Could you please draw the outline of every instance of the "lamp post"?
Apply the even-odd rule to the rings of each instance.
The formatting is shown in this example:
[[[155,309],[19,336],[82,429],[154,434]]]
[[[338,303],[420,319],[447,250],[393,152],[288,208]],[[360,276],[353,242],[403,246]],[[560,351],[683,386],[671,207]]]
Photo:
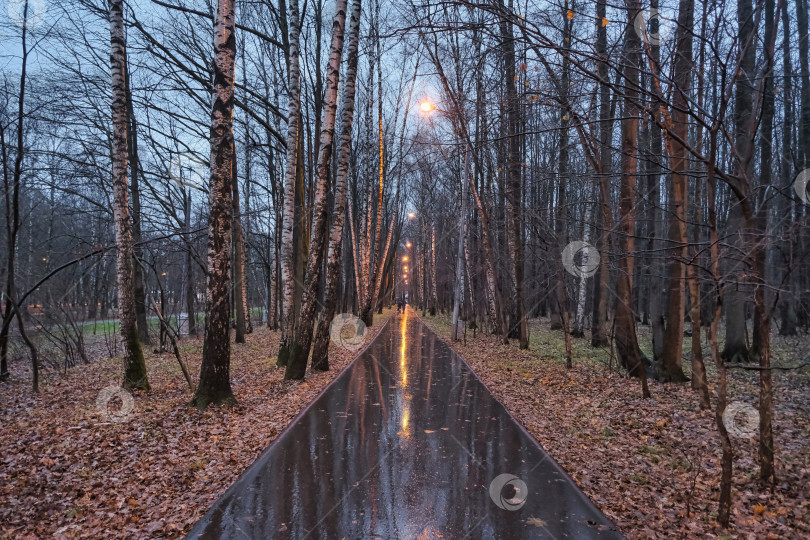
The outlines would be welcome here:
[[[454,290],[454,302],[452,320],[453,333],[451,338],[455,341],[459,341],[463,332],[463,322],[460,318],[464,300],[464,267],[463,263],[466,220],[466,207],[467,191],[469,180],[469,142],[465,139],[465,145],[464,166],[461,197],[461,210],[459,218],[459,235],[456,266],[456,276]],[[423,113],[428,114],[435,110],[439,110],[432,101],[425,99],[420,103],[420,108]]]

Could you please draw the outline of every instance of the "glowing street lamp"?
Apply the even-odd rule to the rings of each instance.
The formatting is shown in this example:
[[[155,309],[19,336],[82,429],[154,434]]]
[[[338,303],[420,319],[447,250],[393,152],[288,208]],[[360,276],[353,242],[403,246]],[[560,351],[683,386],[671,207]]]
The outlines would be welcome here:
[[[407,242],[406,245],[407,248],[411,248],[412,246],[413,245],[409,242]]]
[[[406,262],[410,259],[406,256],[405,255],[402,259],[403,262]]]
[[[424,99],[420,104],[420,108],[422,112],[427,113],[431,112],[434,110],[436,110],[436,106],[428,99]]]
[[[411,212],[408,215],[409,219],[414,219],[416,217],[415,213]]]

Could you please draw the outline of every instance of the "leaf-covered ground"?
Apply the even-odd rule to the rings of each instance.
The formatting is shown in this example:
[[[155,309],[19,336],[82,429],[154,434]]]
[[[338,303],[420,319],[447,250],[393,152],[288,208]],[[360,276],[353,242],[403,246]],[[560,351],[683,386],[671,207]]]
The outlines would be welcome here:
[[[732,440],[735,456],[731,531],[721,530],[716,521],[719,491],[720,447],[712,412],[700,411],[689,384],[651,384],[652,400],[642,400],[639,381],[624,378],[610,367],[610,350],[594,351],[586,339],[575,340],[574,369],[565,369],[562,333],[549,331],[547,322],[532,321],[530,351],[520,351],[515,344],[501,345],[491,336],[468,332],[466,344],[449,342],[451,326],[446,317],[425,317],[425,321],[464,358],[509,412],[522,423],[610,519],[630,538],[688,537],[693,538],[721,537],[763,539],[810,537],[810,385],[807,372],[775,372],[775,432],[778,485],[771,490],[758,485],[757,437],[736,437]],[[730,400],[756,405],[758,392],[756,374],[735,372],[730,375]],[[776,361],[796,365],[796,344],[777,341]],[[708,365],[712,391],[715,371]]]
[[[274,365],[280,335],[263,327],[248,335],[246,344],[232,346],[231,378],[238,405],[229,409],[214,408],[201,412],[188,406],[191,394],[173,354],[151,354],[146,357],[152,392],[135,394],[132,412],[121,422],[109,422],[99,411],[95,402],[102,388],[121,383],[122,367],[120,358],[102,360],[61,372],[45,371],[39,396],[31,393],[30,380],[19,374],[23,365],[14,365],[15,379],[0,386],[0,539],[77,538],[175,538],[183,535],[277,435],[353,359],[357,352],[330,346],[330,372],[309,374],[302,382],[283,382],[283,370]],[[189,339],[182,342],[182,354],[196,383],[201,353],[201,339]],[[387,310],[366,333],[366,344],[380,331],[391,312]]]

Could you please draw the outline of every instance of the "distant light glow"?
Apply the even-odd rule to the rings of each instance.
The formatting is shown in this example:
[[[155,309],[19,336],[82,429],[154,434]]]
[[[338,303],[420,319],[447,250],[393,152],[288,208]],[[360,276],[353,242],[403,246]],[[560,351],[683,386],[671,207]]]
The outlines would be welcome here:
[[[421,102],[420,107],[420,108],[423,112],[428,113],[432,111],[436,108],[434,104],[430,101],[426,99]]]
[[[402,390],[402,398],[404,399],[401,423],[401,429],[398,435],[404,439],[410,439],[412,434],[410,423],[410,404],[412,397],[408,389],[407,350],[407,321],[408,317],[406,312],[402,317],[400,329],[400,339],[401,343],[400,352],[400,386]]]

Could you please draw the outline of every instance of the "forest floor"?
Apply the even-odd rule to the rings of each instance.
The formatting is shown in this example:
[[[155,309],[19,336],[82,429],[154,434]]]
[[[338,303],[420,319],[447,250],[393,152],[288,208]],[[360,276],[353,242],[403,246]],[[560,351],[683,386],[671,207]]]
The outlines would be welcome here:
[[[629,538],[658,538],[662,537],[771,539],[809,537],[810,529],[810,372],[774,372],[775,412],[774,430],[778,483],[772,490],[759,486],[756,436],[732,438],[734,454],[732,529],[723,531],[717,523],[721,448],[712,411],[699,411],[698,400],[688,384],[649,383],[653,399],[642,399],[639,381],[626,378],[611,367],[611,350],[594,350],[589,339],[574,339],[573,369],[566,369],[563,333],[550,331],[548,320],[531,321],[530,351],[520,351],[515,342],[505,346],[489,335],[467,333],[466,344],[450,342],[451,326],[448,316],[424,317],[425,322],[457,351],[515,418],[522,423],[583,490]],[[735,371],[729,375],[729,401],[756,405],[758,393],[756,373]],[[809,349],[806,337],[803,344],[774,337],[774,365],[796,365],[798,351]],[[708,360],[710,387],[713,391],[716,371]]]
[[[275,366],[280,333],[258,326],[242,345],[232,345],[231,382],[239,405],[228,409],[215,407],[201,412],[187,405],[192,395],[172,353],[148,353],[146,359],[152,391],[148,393],[135,393],[132,411],[118,422],[105,418],[96,403],[102,388],[120,385],[122,370],[121,358],[102,359],[61,371],[47,369],[41,376],[39,395],[32,393],[27,364],[21,361],[12,364],[13,380],[0,386],[0,539],[69,538],[176,538],[182,536],[309,402],[351,362],[358,352],[330,346],[330,372],[308,373],[304,381],[283,382],[284,370]],[[198,379],[202,346],[201,338],[187,338],[178,343],[195,383]],[[387,309],[366,332],[365,344],[376,336],[392,312]],[[106,414],[118,415],[126,411],[112,407]]]

